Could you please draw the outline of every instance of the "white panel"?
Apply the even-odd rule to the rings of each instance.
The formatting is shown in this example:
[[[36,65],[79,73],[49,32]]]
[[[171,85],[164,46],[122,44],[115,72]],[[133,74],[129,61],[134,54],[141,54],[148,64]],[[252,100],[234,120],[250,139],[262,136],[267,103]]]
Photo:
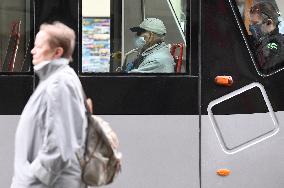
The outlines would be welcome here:
[[[85,17],[110,17],[110,0],[82,0],[82,16]]]
[[[139,116],[109,116],[101,116],[106,119],[117,133],[120,141],[120,149],[123,153],[122,172],[117,178],[113,184],[104,187],[111,188],[199,188],[199,135],[198,116],[147,116],[143,115]],[[13,167],[14,137],[16,126],[19,116],[0,116],[0,177],[1,187],[9,187],[11,182]]]
[[[210,120],[208,116],[202,116],[202,127],[201,129],[202,137],[201,145],[202,151],[201,155],[202,163],[201,171],[202,175],[201,179],[202,181],[202,188],[269,188],[282,188],[284,184],[284,163],[283,159],[284,155],[284,146],[283,142],[284,138],[284,132],[282,131],[284,124],[284,112],[275,112],[276,116],[279,122],[280,131],[273,137],[237,153],[233,155],[226,154],[222,149],[219,143],[213,128],[212,128]],[[216,170],[224,168],[231,170],[231,174],[226,177],[217,176]],[[255,116],[255,123],[262,123],[262,118]],[[237,121],[241,121],[238,117]],[[244,119],[242,123],[246,123]],[[231,117],[233,122],[234,117]]]
[[[18,121],[20,116],[11,116],[13,115],[8,116],[0,115],[0,167],[0,177],[1,187],[6,188],[10,187],[10,185],[12,178],[13,169],[14,149],[14,137]]]

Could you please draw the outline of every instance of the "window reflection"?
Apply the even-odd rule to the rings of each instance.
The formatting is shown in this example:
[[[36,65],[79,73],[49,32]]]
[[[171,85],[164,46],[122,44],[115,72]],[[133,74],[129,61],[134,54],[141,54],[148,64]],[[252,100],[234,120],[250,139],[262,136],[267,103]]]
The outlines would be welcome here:
[[[30,62],[29,58],[25,58],[29,55],[28,49],[30,37],[30,0],[1,0],[0,11],[0,15],[1,19],[0,20],[1,25],[0,30],[0,51],[1,55],[0,62],[0,72],[24,72],[29,71],[30,66]]]

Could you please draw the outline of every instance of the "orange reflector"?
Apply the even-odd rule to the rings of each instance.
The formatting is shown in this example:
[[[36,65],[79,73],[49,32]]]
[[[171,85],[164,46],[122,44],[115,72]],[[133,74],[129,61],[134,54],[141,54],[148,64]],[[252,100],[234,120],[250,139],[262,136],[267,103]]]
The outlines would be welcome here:
[[[231,86],[233,84],[233,80],[231,76],[216,76],[215,79],[215,83],[218,85],[227,86]]]
[[[218,171],[217,169],[217,174],[220,176],[226,176],[230,175],[230,173],[231,171],[227,169],[219,169]]]

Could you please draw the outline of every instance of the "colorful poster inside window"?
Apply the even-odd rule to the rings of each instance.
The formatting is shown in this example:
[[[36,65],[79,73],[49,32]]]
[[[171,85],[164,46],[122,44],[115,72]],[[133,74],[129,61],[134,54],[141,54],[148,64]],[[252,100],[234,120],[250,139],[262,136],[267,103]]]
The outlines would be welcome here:
[[[87,17],[83,17],[82,22],[82,73],[91,72],[109,72],[110,66],[110,18],[101,18]]]

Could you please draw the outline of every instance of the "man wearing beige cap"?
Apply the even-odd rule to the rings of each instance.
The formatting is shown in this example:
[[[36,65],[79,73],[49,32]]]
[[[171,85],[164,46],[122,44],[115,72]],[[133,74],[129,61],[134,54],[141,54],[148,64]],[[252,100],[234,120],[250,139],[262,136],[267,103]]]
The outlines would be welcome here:
[[[130,63],[126,66],[126,72],[133,73],[174,73],[174,59],[170,53],[169,49],[164,40],[166,33],[166,27],[160,19],[154,18],[146,18],[139,26],[130,28],[131,32],[136,32],[135,40],[134,42],[135,46],[139,51],[138,57],[134,62]]]

